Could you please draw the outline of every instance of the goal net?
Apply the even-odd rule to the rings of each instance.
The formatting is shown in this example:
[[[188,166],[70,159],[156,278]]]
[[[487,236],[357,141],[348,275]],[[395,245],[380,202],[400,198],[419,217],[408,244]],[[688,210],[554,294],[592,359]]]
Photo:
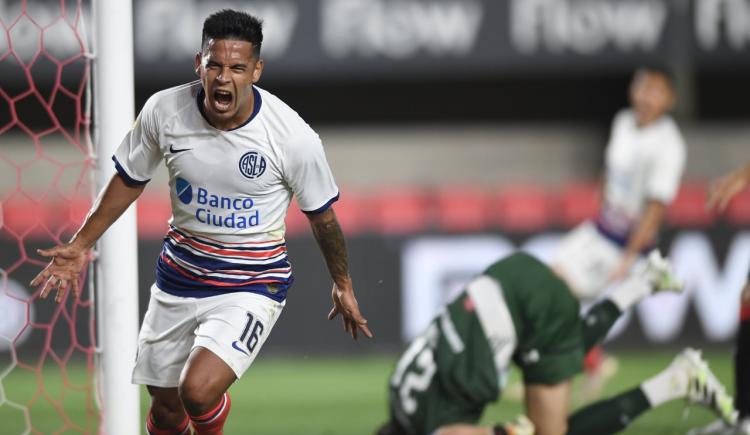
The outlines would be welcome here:
[[[90,6],[80,0],[0,0],[0,166],[0,434],[97,433],[101,420],[96,401],[94,305],[89,276],[81,282],[83,289],[80,299],[69,294],[61,304],[39,299],[37,289],[30,288],[28,283],[47,263],[35,250],[67,241],[81,222],[91,204],[94,190],[94,156],[89,134],[90,121],[89,82],[91,66],[85,21]]]

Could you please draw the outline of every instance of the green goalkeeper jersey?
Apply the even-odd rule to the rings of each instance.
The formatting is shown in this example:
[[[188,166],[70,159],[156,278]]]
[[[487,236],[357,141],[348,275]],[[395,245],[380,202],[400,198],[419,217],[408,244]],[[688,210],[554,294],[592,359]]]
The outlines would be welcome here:
[[[425,332],[413,340],[398,362],[390,381],[390,406],[393,419],[408,434],[429,434],[441,426],[453,423],[476,423],[487,404],[499,398],[505,374],[512,361],[520,367],[526,384],[555,384],[570,378],[581,370],[584,351],[578,303],[566,285],[544,264],[527,254],[517,253],[496,262],[466,287],[431,323]]]

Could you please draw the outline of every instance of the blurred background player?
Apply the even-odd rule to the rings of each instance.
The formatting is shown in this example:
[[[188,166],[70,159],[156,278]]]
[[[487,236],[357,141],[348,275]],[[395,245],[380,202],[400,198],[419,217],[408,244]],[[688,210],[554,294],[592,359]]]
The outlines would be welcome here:
[[[208,17],[204,22],[201,51],[195,55],[195,71],[201,80],[156,93],[145,105],[133,127],[113,156],[117,171],[100,196],[81,228],[69,243],[38,252],[53,260],[31,283],[42,286],[41,297],[56,289],[58,303],[70,288],[79,289],[78,278],[94,243],[141,194],[162,159],[170,174],[172,217],[157,266],[156,283],[152,286],[150,304],[141,329],[133,382],[147,386],[152,400],[146,425],[149,435],[187,434],[192,426],[197,434],[221,434],[232,403],[226,390],[250,367],[281,312],[293,279],[284,238],[284,220],[292,195],[308,217],[334,283],[332,293],[334,305],[328,318],[342,314],[344,329],[356,339],[359,331],[372,336],[354,298],[344,239],[331,205],[340,197],[317,134],[289,107],[272,94],[255,86],[265,66],[259,55],[263,38],[261,21],[245,13],[225,9]]]
[[[725,421],[718,421],[698,430],[691,431],[691,435],[750,435],[750,277],[744,287],[740,297],[739,328],[736,338],[736,346],[734,364],[735,406],[739,414],[739,423],[735,426],[727,425]],[[717,180],[714,185],[709,197],[709,206],[719,211],[724,211],[732,198],[750,185],[750,162],[743,167]]]
[[[610,138],[606,149],[603,188],[603,204],[595,222],[584,222],[564,238],[555,258],[554,267],[566,278],[575,294],[582,300],[591,300],[598,296],[608,283],[624,277],[637,258],[653,245],[667,206],[677,193],[686,158],[685,144],[676,124],[668,113],[675,103],[670,76],[663,70],[644,68],[635,73],[630,89],[631,107],[618,113],[613,121]]]
[[[655,292],[681,288],[672,276],[669,264],[655,250],[644,265],[634,268],[606,299],[592,307],[582,320],[579,313],[579,304],[564,281],[535,257],[518,253],[499,260],[471,282],[433,321],[424,333],[412,342],[399,360],[390,380],[390,400],[391,421],[380,430],[379,435],[420,434],[453,435],[478,435],[536,433],[541,435],[570,434],[608,434],[620,431],[642,412],[680,397],[712,407],[724,418],[733,422],[734,415],[731,400],[695,350],[688,349],[679,354],[668,368],[631,390],[585,408],[568,417],[571,379],[581,370],[585,351],[601,341],[619,316],[639,301]],[[503,388],[511,360],[519,366],[524,377],[526,413],[531,422],[524,420],[492,428],[475,426],[486,405],[497,400]]]
[[[564,237],[553,261],[553,266],[566,280],[577,297],[583,301],[593,301],[608,284],[622,278],[638,258],[653,246],[667,207],[676,195],[685,164],[686,156],[685,144],[676,123],[668,113],[674,107],[675,98],[670,74],[665,70],[648,67],[635,71],[629,90],[630,108],[620,111],[614,119],[606,149],[601,211],[595,220],[582,223]],[[616,362],[605,360],[601,347],[595,347],[586,357],[586,376],[583,389],[583,401],[597,397],[606,379],[616,368]]]

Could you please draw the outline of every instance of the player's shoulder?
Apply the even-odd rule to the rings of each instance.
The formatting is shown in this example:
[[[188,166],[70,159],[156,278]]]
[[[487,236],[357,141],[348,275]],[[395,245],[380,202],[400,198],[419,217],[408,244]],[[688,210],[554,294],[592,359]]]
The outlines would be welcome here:
[[[188,83],[164,89],[153,94],[144,105],[143,110],[154,113],[158,118],[162,119],[179,113],[185,108],[195,104],[198,93],[201,89],[201,85],[199,81],[194,81]]]
[[[661,129],[666,132],[670,134],[680,134],[680,130],[677,123],[673,117],[669,114],[664,114],[660,119],[658,124]]]
[[[311,140],[319,140],[318,135],[306,121],[293,109],[273,93],[256,86],[262,101],[262,107],[261,112],[266,126],[271,132],[272,137],[281,142],[290,146],[301,145]]]
[[[663,146],[667,147],[671,147],[677,150],[681,150],[685,148],[685,141],[676,122],[672,116],[666,113],[658,122],[659,133],[662,137]]]
[[[623,108],[615,113],[613,120],[613,127],[630,127],[634,128],[636,123],[635,115],[632,109],[628,108]]]

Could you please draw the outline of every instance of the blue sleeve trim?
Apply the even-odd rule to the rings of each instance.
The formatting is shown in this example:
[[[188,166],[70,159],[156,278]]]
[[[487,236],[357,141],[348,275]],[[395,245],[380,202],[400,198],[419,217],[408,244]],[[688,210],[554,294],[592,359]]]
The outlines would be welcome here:
[[[319,208],[311,211],[302,210],[302,212],[309,215],[310,214],[318,214],[323,212],[330,208],[333,203],[339,200],[340,196],[340,193],[337,193],[336,195]]]
[[[130,187],[142,186],[148,183],[151,179],[145,181],[137,180],[131,177],[125,170],[114,155],[111,157],[115,164],[115,168],[118,173],[123,179],[127,185],[132,186]]]
[[[623,235],[617,234],[607,228],[597,219],[595,222],[595,226],[597,230],[602,236],[616,245],[621,248],[625,248],[627,246],[630,234]]]
[[[595,222],[596,228],[601,235],[622,249],[626,249],[630,238],[631,232],[624,236],[616,234],[604,226],[598,218]],[[655,244],[653,242],[648,244],[642,248],[640,254],[644,256],[646,255],[655,248]]]

